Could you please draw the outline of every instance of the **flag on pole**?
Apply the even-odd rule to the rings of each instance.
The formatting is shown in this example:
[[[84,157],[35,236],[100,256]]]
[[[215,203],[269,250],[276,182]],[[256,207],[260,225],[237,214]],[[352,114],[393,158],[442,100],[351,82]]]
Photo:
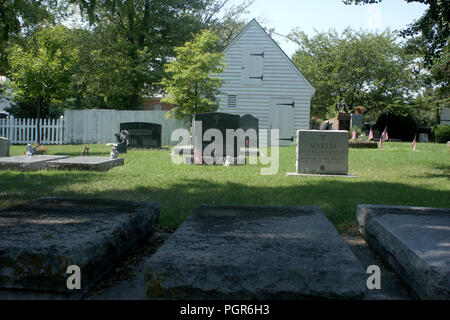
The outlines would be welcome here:
[[[388,137],[387,128],[388,127],[386,127],[383,132],[380,138],[380,145],[379,143],[380,149],[382,149],[383,141],[385,141],[389,139]]]
[[[194,164],[202,164],[202,154],[199,148],[199,144],[196,138],[196,141],[194,145],[194,152],[193,150],[194,158]]]
[[[414,136],[414,138],[412,142],[413,150],[414,152],[416,149],[416,136]]]
[[[370,129],[368,140],[369,138],[369,140],[373,139],[373,131],[371,126]]]
[[[352,134],[352,139],[356,140],[357,134],[355,129],[353,129]]]

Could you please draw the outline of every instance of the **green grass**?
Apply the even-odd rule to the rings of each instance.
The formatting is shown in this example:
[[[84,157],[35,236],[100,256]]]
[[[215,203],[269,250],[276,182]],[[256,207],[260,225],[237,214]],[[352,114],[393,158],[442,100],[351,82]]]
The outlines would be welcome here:
[[[349,172],[359,178],[286,177],[285,172],[295,172],[295,147],[280,148],[280,167],[277,175],[269,176],[260,175],[261,165],[252,165],[229,167],[215,166],[176,165],[171,162],[170,151],[140,150],[130,150],[124,156],[126,165],[103,172],[65,171],[44,171],[34,172],[0,171],[0,209],[42,196],[59,196],[132,200],[159,201],[162,209],[159,230],[174,230],[200,204],[309,205],[319,206],[340,232],[350,232],[354,230],[357,203],[450,207],[450,148],[443,144],[418,144],[416,152],[411,151],[411,143],[385,143],[383,150],[373,149],[349,149]],[[85,145],[65,145],[61,146],[48,146],[49,154],[79,155]],[[90,155],[109,156],[109,147],[102,145],[90,145]],[[26,146],[11,146],[11,155],[23,154]]]

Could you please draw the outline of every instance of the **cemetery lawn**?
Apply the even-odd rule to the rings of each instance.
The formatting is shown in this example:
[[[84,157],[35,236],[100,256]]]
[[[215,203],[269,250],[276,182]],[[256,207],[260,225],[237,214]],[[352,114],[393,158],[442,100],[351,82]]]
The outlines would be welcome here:
[[[224,205],[239,204],[262,205],[318,205],[340,232],[354,233],[355,229],[356,204],[376,204],[450,207],[450,148],[444,144],[418,143],[416,152],[412,151],[411,143],[394,143],[386,142],[382,150],[374,149],[349,149],[349,173],[359,177],[355,178],[285,177],[286,172],[295,172],[295,147],[280,147],[280,166],[277,174],[272,176],[259,175],[262,164],[230,167],[212,166],[176,165],[171,162],[170,151],[140,150],[130,150],[124,156],[126,165],[103,172],[69,171],[54,170],[33,172],[0,171],[0,209],[44,196],[55,196],[85,198],[98,198],[130,200],[159,201],[161,206],[160,231],[174,231],[194,209],[202,203]],[[78,156],[85,145],[63,145],[59,146],[47,146],[48,154]],[[104,145],[89,145],[91,156],[109,156],[110,148]],[[11,146],[11,155],[24,154],[25,146]]]

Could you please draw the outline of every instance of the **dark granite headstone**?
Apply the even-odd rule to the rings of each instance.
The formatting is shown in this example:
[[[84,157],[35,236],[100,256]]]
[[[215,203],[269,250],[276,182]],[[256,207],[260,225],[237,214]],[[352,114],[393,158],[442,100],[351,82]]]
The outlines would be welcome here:
[[[127,130],[129,134],[128,136],[129,142],[129,147],[134,147],[149,148],[153,147],[160,148],[162,139],[162,128],[161,124],[142,122],[127,122],[120,124],[120,130]]]
[[[206,147],[214,141],[203,141],[204,133],[209,129],[216,129],[220,131],[222,135],[223,139],[223,150],[222,157],[228,156],[226,151],[227,145],[233,143],[233,141],[227,141],[226,136],[226,130],[231,129],[235,130],[239,129],[240,123],[240,116],[231,114],[216,112],[210,113],[203,113],[195,114],[193,121],[193,142],[194,146],[202,140],[202,150],[205,150]],[[238,157],[237,148],[237,137],[234,140],[234,148],[233,150],[234,154],[229,156]],[[195,123],[200,121],[202,122],[202,126],[201,131],[196,129]],[[203,156],[209,156],[211,155],[205,154]],[[216,154],[211,156],[217,156]]]
[[[240,128],[244,130],[244,132],[245,132],[250,129],[254,129],[256,132],[256,145],[249,145],[251,144],[255,144],[255,142],[251,143],[250,144],[249,137],[245,137],[245,147],[259,148],[259,122],[258,118],[254,117],[250,114],[246,114],[240,118]]]
[[[338,122],[338,130],[343,130],[350,131],[351,115],[352,114],[346,113],[339,113],[337,118]]]

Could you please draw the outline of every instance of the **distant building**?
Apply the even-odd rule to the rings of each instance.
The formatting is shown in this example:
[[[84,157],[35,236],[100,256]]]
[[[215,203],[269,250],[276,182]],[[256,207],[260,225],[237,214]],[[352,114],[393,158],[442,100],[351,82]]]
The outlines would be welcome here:
[[[241,115],[250,114],[259,119],[259,129],[279,129],[280,145],[289,145],[293,140],[298,129],[309,129],[310,121],[310,103],[315,90],[311,84],[292,61],[258,23],[256,20],[252,20],[230,44],[224,51],[226,66],[224,72],[217,76],[224,80],[219,97],[219,112],[223,112]]]
[[[161,102],[162,97],[152,97],[150,98],[146,98],[142,106],[142,110],[153,110],[157,111],[159,110],[166,111],[171,110],[174,106],[165,102]]]

